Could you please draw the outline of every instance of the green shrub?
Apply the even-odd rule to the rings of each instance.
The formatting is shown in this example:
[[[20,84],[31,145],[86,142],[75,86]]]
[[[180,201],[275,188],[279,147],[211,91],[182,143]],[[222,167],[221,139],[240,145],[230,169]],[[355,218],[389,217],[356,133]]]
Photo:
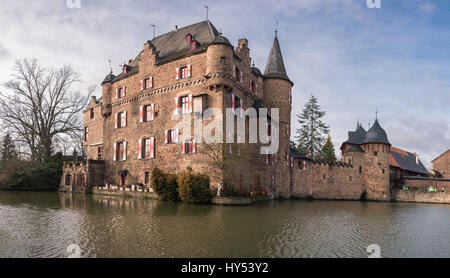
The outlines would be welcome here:
[[[60,184],[62,173],[62,167],[59,163],[53,162],[42,163],[32,162],[23,162],[23,166],[17,169],[8,177],[8,183],[3,185],[2,189],[6,190],[23,191],[54,191],[58,190]]]
[[[151,185],[156,194],[163,200],[174,201],[178,200],[179,198],[177,190],[178,186],[177,181],[177,176],[173,174],[167,174],[163,172],[157,167],[153,169],[151,176]]]
[[[189,169],[179,174],[178,179],[178,192],[180,197],[182,201],[189,203],[206,203],[210,202],[211,198],[210,185],[210,180],[208,176],[203,174],[194,173]]]

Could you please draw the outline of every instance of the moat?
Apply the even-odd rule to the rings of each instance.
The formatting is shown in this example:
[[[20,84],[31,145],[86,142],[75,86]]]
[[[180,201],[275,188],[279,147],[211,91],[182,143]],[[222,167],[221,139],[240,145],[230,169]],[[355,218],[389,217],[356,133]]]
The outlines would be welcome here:
[[[381,257],[450,257],[450,205],[399,203],[310,201],[270,201],[242,207],[231,207],[204,205],[191,205],[150,200],[130,199],[97,195],[76,195],[52,193],[0,192],[0,257],[67,257],[66,248],[71,244],[79,244],[82,257],[367,257],[366,247],[371,244],[378,244],[381,248]]]

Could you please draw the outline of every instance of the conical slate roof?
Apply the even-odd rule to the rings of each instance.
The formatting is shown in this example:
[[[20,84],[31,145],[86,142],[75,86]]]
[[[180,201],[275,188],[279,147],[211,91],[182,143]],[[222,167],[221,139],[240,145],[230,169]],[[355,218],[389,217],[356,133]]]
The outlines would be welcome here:
[[[282,55],[280,45],[276,34],[275,36],[272,48],[270,52],[264,75],[265,78],[279,78],[287,80],[291,82],[287,75]]]
[[[382,143],[386,144],[391,145],[387,137],[387,135],[385,131],[380,125],[377,119],[376,119],[374,124],[373,125],[367,132],[363,143]]]

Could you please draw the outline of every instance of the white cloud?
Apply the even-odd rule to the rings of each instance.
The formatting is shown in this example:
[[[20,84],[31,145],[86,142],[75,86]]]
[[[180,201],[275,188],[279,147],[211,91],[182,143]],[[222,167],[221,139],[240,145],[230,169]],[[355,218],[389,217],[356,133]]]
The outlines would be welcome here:
[[[368,9],[363,1],[350,0],[256,1],[206,1],[210,8],[210,19],[235,46],[238,39],[244,37],[248,38],[252,57],[258,67],[263,70],[273,40],[275,21],[279,20],[279,36],[288,74],[294,83],[293,130],[297,128],[295,114],[300,112],[311,93],[315,94],[323,108],[327,111],[326,121],[331,125],[331,134],[337,149],[346,138],[348,131],[354,129],[358,117],[366,128],[369,121],[373,122],[376,108],[380,111],[380,122],[386,129],[393,145],[431,157],[446,147],[444,141],[450,137],[448,125],[446,129],[426,128],[436,122],[449,123],[450,83],[450,59],[446,56],[450,35],[449,30],[433,28],[419,17],[407,15],[411,10],[403,11],[401,7],[420,9],[424,12],[432,12],[436,7],[422,0],[403,1],[397,13],[384,4],[381,9]],[[87,88],[91,84],[100,84],[109,71],[108,59],[112,59],[114,72],[118,72],[118,65],[136,56],[153,33],[150,24],[156,24],[158,35],[172,30],[175,25],[182,26],[203,20],[206,13],[202,3],[195,1],[82,1],[82,9],[68,9],[64,1],[45,0],[21,2],[15,1],[0,7],[0,83],[8,80],[15,58],[36,57],[45,65],[58,67],[68,63],[81,73],[84,83],[82,88]],[[414,122],[414,129],[427,130],[416,134],[412,139],[408,119]],[[431,149],[422,143],[430,140]]]

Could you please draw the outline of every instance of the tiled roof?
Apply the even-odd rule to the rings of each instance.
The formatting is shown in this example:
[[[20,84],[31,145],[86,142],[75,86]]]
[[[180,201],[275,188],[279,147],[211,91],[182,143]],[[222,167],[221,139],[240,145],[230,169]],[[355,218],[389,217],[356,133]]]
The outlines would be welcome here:
[[[190,46],[186,41],[186,36],[189,34],[197,41],[199,45],[197,49],[205,49],[211,43],[215,41],[216,37],[221,35],[211,22],[207,20],[184,27],[178,29],[164,34],[154,38],[151,41],[158,53],[158,58],[157,63],[164,61],[171,60],[191,52]],[[224,37],[219,41],[224,42],[229,41]]]
[[[392,166],[400,168],[409,171],[422,174],[428,174],[427,170],[420,160],[416,161],[416,155],[412,153],[393,147],[391,147],[390,158],[389,157],[390,165]]]

